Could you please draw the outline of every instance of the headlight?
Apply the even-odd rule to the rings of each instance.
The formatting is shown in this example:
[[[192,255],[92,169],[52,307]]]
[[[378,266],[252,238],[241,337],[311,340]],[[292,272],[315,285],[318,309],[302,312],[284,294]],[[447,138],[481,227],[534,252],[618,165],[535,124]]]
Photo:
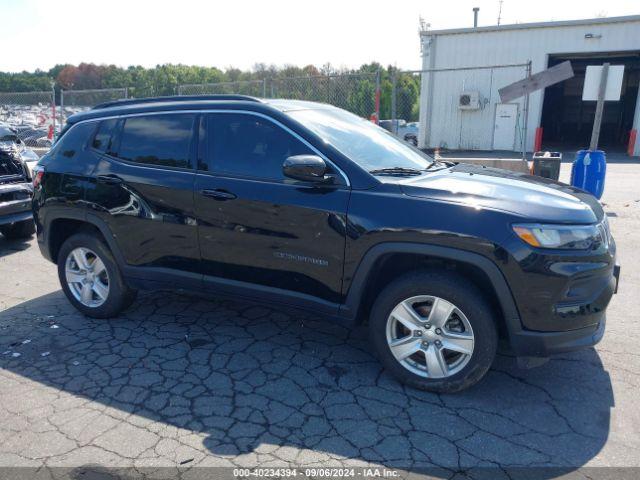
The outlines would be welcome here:
[[[523,241],[532,246],[542,248],[560,249],[583,250],[594,248],[602,244],[607,245],[607,235],[602,224],[598,225],[550,225],[528,224],[513,225],[513,230]]]

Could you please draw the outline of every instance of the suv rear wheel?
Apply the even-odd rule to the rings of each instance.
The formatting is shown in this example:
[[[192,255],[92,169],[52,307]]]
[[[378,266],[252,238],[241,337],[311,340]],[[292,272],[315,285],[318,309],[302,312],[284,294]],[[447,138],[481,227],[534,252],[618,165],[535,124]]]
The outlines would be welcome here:
[[[14,239],[27,238],[32,236],[35,232],[35,226],[33,220],[27,220],[23,221],[14,223],[0,226],[0,232],[8,239]]]
[[[67,297],[74,306],[85,315],[97,318],[107,318],[115,316],[128,307],[135,300],[136,291],[127,287],[123,280],[117,265],[109,249],[96,235],[89,233],[80,233],[72,236],[64,242],[58,255],[58,274],[63,289]]]
[[[462,277],[446,272],[421,271],[408,274],[394,281],[383,290],[373,305],[369,328],[373,343],[381,361],[388,371],[402,382],[419,389],[445,393],[452,393],[465,389],[479,381],[490,367],[494,359],[497,345],[497,332],[490,307],[477,288]]]

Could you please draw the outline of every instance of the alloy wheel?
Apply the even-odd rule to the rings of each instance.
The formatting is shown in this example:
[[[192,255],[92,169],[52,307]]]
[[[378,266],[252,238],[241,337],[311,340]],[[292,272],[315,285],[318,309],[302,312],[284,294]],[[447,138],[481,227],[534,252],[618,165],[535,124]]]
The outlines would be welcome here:
[[[387,319],[386,337],[389,348],[396,360],[405,368],[413,373],[425,378],[445,378],[456,374],[467,365],[472,356],[475,342],[471,324],[463,312],[454,304],[440,297],[423,295],[405,299],[394,307]]]
[[[95,308],[100,306],[107,300],[109,293],[109,275],[103,262],[96,253],[89,249],[82,247],[78,247],[71,251],[67,257],[65,264],[65,276],[69,289],[75,298],[85,306]]]

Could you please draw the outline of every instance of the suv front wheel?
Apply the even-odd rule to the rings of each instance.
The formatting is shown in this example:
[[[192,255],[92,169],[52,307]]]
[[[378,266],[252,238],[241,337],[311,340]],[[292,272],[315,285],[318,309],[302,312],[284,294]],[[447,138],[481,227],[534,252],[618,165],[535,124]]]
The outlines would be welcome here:
[[[497,333],[491,308],[476,287],[460,276],[447,272],[420,271],[408,274],[394,281],[383,290],[373,305],[369,326],[373,344],[382,363],[390,373],[404,383],[420,389],[444,393],[452,393],[465,389],[479,381],[491,366],[497,347]]]
[[[58,255],[58,274],[61,285],[67,297],[74,306],[85,315],[96,318],[107,318],[115,316],[130,305],[135,300],[136,291],[131,289],[124,283],[116,262],[107,246],[95,235],[91,233],[78,233],[67,239],[63,244]]]

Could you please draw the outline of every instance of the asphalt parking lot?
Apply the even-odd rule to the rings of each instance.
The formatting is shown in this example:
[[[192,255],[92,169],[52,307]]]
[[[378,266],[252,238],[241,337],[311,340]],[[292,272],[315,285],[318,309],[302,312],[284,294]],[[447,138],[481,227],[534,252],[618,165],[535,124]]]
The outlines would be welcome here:
[[[299,312],[172,292],[144,293],[124,316],[109,321],[84,318],[69,305],[59,287],[55,266],[43,260],[35,242],[10,242],[0,237],[0,467],[81,467],[98,464],[107,467],[171,467],[184,472],[199,466],[254,467],[313,466],[383,466],[411,472],[429,471],[446,479],[459,472],[482,477],[483,467],[558,467],[562,473],[585,467],[640,467],[640,313],[637,306],[640,289],[640,164],[610,164],[604,201],[617,242],[622,274],[619,292],[610,305],[606,337],[596,348],[555,358],[542,367],[520,371],[511,357],[499,356],[485,380],[475,387],[458,395],[435,395],[403,387],[383,372],[371,352],[364,329],[349,330]],[[507,477],[507,471],[492,470],[491,478]],[[562,178],[567,180],[569,165],[563,164]]]

